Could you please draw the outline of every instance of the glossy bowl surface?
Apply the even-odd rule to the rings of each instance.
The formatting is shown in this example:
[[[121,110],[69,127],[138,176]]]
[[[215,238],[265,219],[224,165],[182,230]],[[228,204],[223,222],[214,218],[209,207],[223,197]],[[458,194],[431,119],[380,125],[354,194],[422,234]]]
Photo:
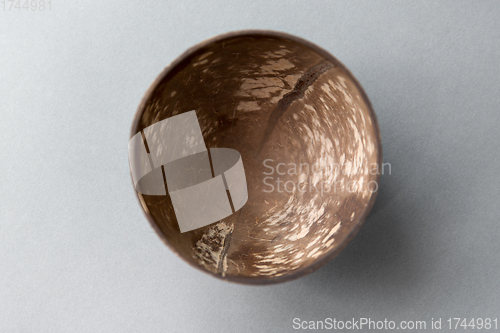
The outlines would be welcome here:
[[[196,112],[207,148],[234,148],[241,154],[248,186],[248,201],[242,209],[217,223],[185,233],[180,232],[170,197],[137,194],[146,216],[163,241],[184,260],[207,273],[226,280],[250,284],[265,284],[284,281],[309,273],[323,265],[340,252],[361,226],[373,204],[377,193],[382,155],[380,135],[376,118],[366,94],[354,77],[337,59],[321,48],[297,37],[273,31],[240,31],[222,35],[203,42],[188,50],[164,70],[148,90],[140,105],[133,121],[131,136],[159,121],[192,110]]]

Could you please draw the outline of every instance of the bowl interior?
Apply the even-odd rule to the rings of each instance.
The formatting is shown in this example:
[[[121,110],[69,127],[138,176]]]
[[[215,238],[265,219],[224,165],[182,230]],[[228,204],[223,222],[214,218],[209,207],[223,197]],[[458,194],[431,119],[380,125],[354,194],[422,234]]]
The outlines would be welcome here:
[[[239,211],[216,223],[185,233],[180,232],[170,197],[138,194],[143,209],[161,238],[186,261],[205,271],[222,278],[245,283],[266,283],[286,280],[314,270],[340,251],[359,228],[374,200],[378,184],[381,156],[378,126],[369,102],[356,80],[335,58],[316,46],[294,37],[272,32],[246,32],[222,36],[203,43],[188,51],[163,72],[147,93],[137,113],[132,130],[132,135],[159,121],[195,109],[207,148],[234,148],[241,154],[247,181],[248,201]]]

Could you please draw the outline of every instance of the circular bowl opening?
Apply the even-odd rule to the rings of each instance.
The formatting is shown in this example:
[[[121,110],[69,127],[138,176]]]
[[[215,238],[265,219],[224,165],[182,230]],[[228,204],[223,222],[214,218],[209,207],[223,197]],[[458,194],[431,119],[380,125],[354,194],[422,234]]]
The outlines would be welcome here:
[[[232,148],[240,153],[247,181],[248,200],[242,208],[218,222],[187,232],[180,231],[170,196],[137,194],[146,216],[163,241],[184,260],[207,273],[226,280],[251,284],[264,284],[285,281],[314,271],[339,253],[359,229],[374,202],[378,186],[382,156],[380,135],[376,118],[369,101],[359,83],[341,63],[326,51],[304,40],[287,34],[268,31],[243,31],[222,35],[203,42],[187,51],[163,71],[145,95],[134,118],[131,136],[160,121],[195,109],[206,148]]]

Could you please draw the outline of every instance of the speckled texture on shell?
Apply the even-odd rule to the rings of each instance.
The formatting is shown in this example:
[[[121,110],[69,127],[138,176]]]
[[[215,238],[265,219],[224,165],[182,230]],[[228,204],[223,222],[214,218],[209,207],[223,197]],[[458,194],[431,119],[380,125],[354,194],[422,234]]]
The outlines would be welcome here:
[[[180,233],[169,196],[151,196],[138,194],[143,209],[162,239],[186,261],[221,278],[247,283],[266,283],[286,280],[314,270],[341,250],[358,229],[372,205],[376,194],[364,185],[353,191],[353,184],[378,182],[379,176],[371,171],[372,165],[381,165],[380,137],[376,120],[365,94],[350,73],[336,59],[317,47],[293,37],[278,33],[253,31],[226,35],[204,43],[190,50],[166,70],[150,89],[139,109],[132,130],[132,135],[152,124],[180,113],[196,110],[207,147],[235,148],[241,153],[247,179],[249,200],[241,210],[219,222],[187,233]],[[264,179],[269,170],[264,164],[275,166],[281,162],[283,175],[273,174],[274,180],[291,181],[297,185],[267,194]],[[305,173],[305,165],[319,167],[320,174]],[[287,172],[292,165],[304,167],[296,172]],[[322,183],[329,192],[322,194],[319,187]]]

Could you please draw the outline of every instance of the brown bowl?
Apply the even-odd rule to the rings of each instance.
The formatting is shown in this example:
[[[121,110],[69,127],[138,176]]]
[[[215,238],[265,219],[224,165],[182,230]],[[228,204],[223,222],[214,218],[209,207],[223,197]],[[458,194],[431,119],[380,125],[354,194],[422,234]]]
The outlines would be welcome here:
[[[355,78],[337,59],[321,48],[297,37],[278,32],[253,30],[228,33],[205,41],[189,49],[163,71],[146,93],[133,120],[131,136],[153,124],[178,114],[195,110],[206,145],[210,148],[234,148],[241,154],[247,181],[248,201],[239,211],[213,224],[184,233],[180,232],[170,197],[136,194],[149,221],[163,241],[185,261],[201,270],[224,280],[252,284],[266,284],[285,281],[302,276],[319,268],[339,253],[360,228],[375,200],[382,157],[381,141],[377,121],[368,98]]]

